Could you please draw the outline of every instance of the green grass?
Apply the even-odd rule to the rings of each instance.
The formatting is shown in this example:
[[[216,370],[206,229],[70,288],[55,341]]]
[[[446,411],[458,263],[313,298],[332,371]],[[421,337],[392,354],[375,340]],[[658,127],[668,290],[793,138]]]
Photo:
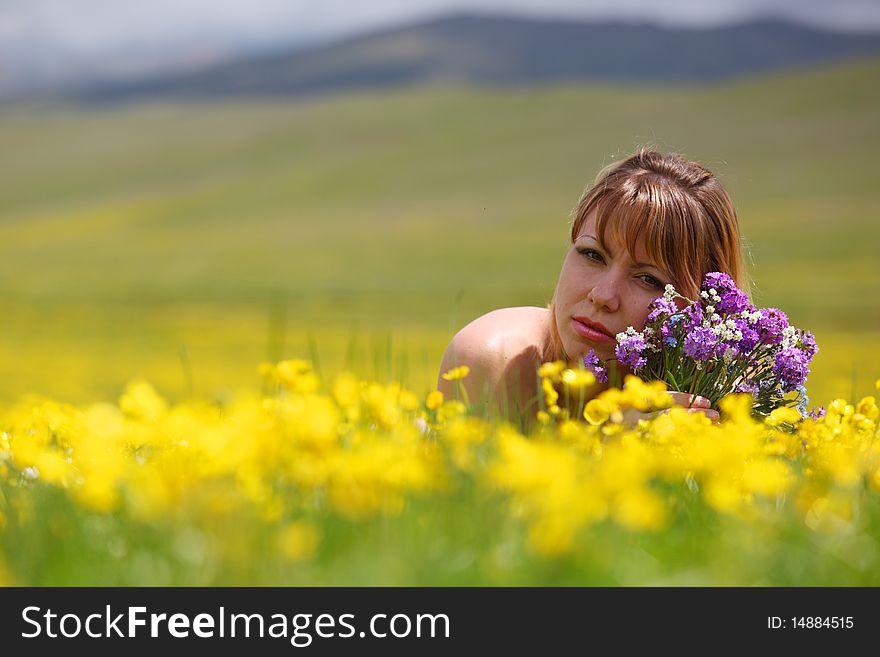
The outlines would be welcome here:
[[[437,87],[341,95],[324,99],[96,107],[10,107],[0,110],[0,313],[0,373],[4,400],[29,390],[79,400],[115,393],[131,375],[147,374],[172,396],[183,396],[193,379],[198,392],[215,394],[224,387],[254,383],[256,362],[270,356],[306,355],[311,334],[327,369],[343,366],[353,338],[366,376],[377,369],[374,347],[392,339],[397,372],[407,369],[414,388],[428,389],[447,338],[466,321],[497,306],[547,303],[566,246],[568,213],[599,168],[644,143],[684,152],[716,171],[733,194],[750,252],[758,304],[783,306],[794,322],[846,344],[867,343],[837,366],[816,365],[863,385],[877,375],[880,305],[877,245],[880,238],[880,197],[875,162],[880,139],[880,62],[871,60],[821,70],[706,87],[551,86],[525,89],[475,89]]]

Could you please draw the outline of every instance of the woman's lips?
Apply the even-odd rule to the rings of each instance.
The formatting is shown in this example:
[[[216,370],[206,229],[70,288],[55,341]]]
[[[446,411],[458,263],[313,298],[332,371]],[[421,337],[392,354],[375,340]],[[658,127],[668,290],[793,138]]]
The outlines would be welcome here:
[[[580,320],[572,318],[572,327],[578,334],[594,342],[613,343],[616,339],[598,329],[591,326]]]

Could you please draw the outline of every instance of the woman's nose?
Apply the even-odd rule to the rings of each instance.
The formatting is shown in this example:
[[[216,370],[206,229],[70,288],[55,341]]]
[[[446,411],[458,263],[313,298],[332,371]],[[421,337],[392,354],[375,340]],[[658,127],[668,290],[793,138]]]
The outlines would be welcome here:
[[[600,278],[595,283],[593,287],[588,294],[588,300],[592,302],[595,306],[602,308],[609,312],[616,312],[619,306],[618,282],[611,274]]]

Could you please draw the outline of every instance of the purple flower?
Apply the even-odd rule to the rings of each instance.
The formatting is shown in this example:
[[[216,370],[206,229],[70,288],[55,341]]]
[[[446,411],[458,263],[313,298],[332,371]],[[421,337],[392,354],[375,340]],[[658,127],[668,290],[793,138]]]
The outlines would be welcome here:
[[[583,361],[586,369],[594,374],[597,380],[601,383],[608,383],[607,369],[601,365],[601,362],[596,354],[594,349],[591,349],[585,356]]]
[[[703,310],[700,304],[694,303],[685,308],[682,315],[671,318],[676,321],[678,317],[682,317],[683,326],[686,331],[702,325],[703,319]]]
[[[757,331],[749,325],[748,321],[742,317],[735,315],[725,320],[724,325],[715,329],[721,337],[723,344],[727,346],[726,350],[718,348],[717,353],[723,353],[732,349],[735,351],[735,356],[742,354],[747,354],[752,351],[759,341],[759,335]]]
[[[730,314],[739,313],[748,308],[749,304],[749,300],[745,293],[738,289],[734,289],[721,294],[721,301],[716,304],[716,312],[723,314]]]
[[[619,362],[630,367],[635,373],[647,364],[647,358],[643,355],[649,348],[641,332],[629,335],[625,335],[623,339],[619,341],[615,349],[615,354]]]
[[[816,342],[815,338],[811,332],[807,331],[800,334],[800,347],[810,354],[810,359],[815,356],[819,349]]]
[[[751,304],[746,294],[738,288],[730,276],[719,272],[710,272],[704,279],[701,288],[706,294],[703,302],[714,307],[716,313],[723,315],[739,313],[750,308]]]
[[[787,315],[778,308],[765,308],[760,310],[761,316],[756,325],[758,330],[761,342],[768,345],[779,344],[782,340],[784,330],[789,327]]]
[[[721,343],[716,348],[716,355],[720,355],[724,358],[724,362],[728,364],[740,357],[740,348],[735,344]]]
[[[747,324],[747,322],[742,322],[742,326],[740,328],[740,321],[737,321],[737,325],[742,333],[742,338],[737,345],[741,352],[750,352],[758,343],[760,338],[759,333]]]
[[[804,385],[809,371],[810,356],[804,351],[795,347],[780,350],[775,354],[773,368],[773,372],[782,387],[783,392],[790,392]]]
[[[741,393],[747,393],[753,396],[757,395],[759,391],[759,386],[751,380],[746,380],[739,383],[735,388],[734,392]]]
[[[668,301],[663,297],[658,297],[651,302],[650,306],[651,310],[647,318],[647,324],[651,324],[666,315],[667,317],[679,312],[674,302]]]
[[[714,288],[717,294],[723,297],[726,292],[738,291],[738,289],[730,276],[724,273],[718,272],[708,272],[704,278],[701,289],[707,292]]]
[[[704,361],[708,360],[714,356],[718,342],[718,337],[710,328],[698,327],[689,333],[685,339],[683,347],[683,352],[688,356],[698,361]]]
[[[825,418],[827,412],[825,408],[820,406],[821,407],[814,407],[809,413],[808,417],[814,420],[819,420]]]

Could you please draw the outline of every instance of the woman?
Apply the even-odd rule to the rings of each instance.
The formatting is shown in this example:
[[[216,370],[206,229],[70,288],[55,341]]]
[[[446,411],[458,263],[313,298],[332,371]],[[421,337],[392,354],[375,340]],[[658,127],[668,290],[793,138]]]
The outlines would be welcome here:
[[[577,364],[592,348],[602,360],[614,357],[615,335],[631,326],[642,331],[648,315],[650,302],[661,294],[668,283],[685,296],[695,298],[704,275],[712,270],[729,274],[741,289],[747,289],[741,253],[738,220],[730,197],[716,177],[704,167],[677,154],[664,154],[643,148],[634,155],[603,170],[592,187],[583,194],[573,213],[571,241],[552,300],[547,308],[531,307],[502,308],[483,315],[460,330],[448,345],[441,364],[441,374],[464,364],[471,370],[461,382],[438,378],[438,388],[447,397],[456,397],[462,384],[469,401],[492,414],[499,410],[508,416],[532,417],[537,409],[539,392],[536,371],[542,362],[563,360]],[[716,421],[718,416],[705,399],[691,400],[687,393],[671,392],[673,402],[699,409]]]

